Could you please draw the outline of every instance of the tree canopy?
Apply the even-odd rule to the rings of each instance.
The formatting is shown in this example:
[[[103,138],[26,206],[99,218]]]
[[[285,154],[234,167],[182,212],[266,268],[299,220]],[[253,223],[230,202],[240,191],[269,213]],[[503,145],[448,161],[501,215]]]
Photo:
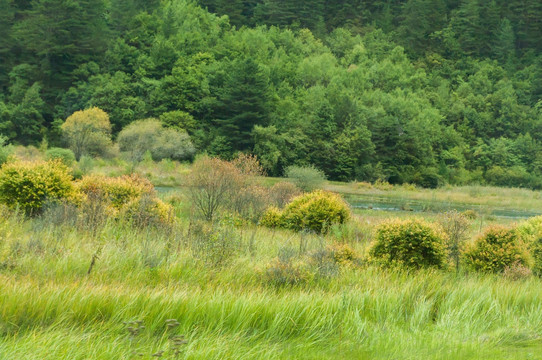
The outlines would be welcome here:
[[[269,175],[282,175],[288,166],[315,166],[333,180],[409,182],[424,185],[481,183],[542,188],[542,3],[538,0],[399,0],[395,1],[325,0],[236,0],[166,0],[162,1],[120,0],[40,0],[24,1],[0,0],[0,133],[14,143],[37,144],[46,136],[52,145],[61,145],[57,127],[74,112],[97,107],[108,113],[114,136],[138,119],[159,118],[165,126],[186,131],[197,151],[232,159],[238,151],[257,154]]]

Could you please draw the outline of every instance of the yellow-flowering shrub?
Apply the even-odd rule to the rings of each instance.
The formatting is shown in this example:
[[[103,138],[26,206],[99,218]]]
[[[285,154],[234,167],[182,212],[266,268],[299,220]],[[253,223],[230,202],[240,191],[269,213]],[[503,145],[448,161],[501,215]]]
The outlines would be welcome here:
[[[386,266],[394,266],[399,265],[414,268],[420,268],[433,267],[442,268],[446,266],[446,250],[445,245],[446,235],[442,229],[436,225],[432,224],[420,219],[409,219],[405,220],[397,219],[393,219],[383,223],[377,228],[376,237],[369,251],[369,255],[372,260]]]
[[[144,196],[134,200],[124,206],[121,213],[124,218],[132,221],[134,225],[141,227],[152,225],[156,226],[163,225],[171,225],[175,220],[173,207],[159,199],[148,196]]]
[[[134,201],[138,200],[144,195],[154,195],[154,186],[146,179],[136,175],[116,177],[107,177],[96,175],[89,175],[82,178],[77,184],[79,190],[88,197],[101,197],[111,205],[114,209],[119,210],[125,205]]]
[[[309,230],[318,233],[323,233],[327,231],[331,225],[345,223],[350,217],[350,210],[348,206],[339,195],[329,192],[319,190],[296,197],[286,206],[281,215],[281,226],[289,229],[298,230]]]
[[[260,220],[260,225],[265,227],[274,228],[281,227],[281,221],[282,215],[281,210],[275,207],[269,207],[262,216]]]
[[[46,162],[41,161],[33,162],[9,162],[4,164],[0,171],[0,201],[10,207],[18,207],[23,210],[26,214],[33,215],[40,213],[43,207],[46,202],[59,200],[76,201],[77,195],[68,167],[59,160],[54,160]]]
[[[474,270],[478,271],[498,273],[515,264],[520,264],[524,266],[530,267],[532,261],[525,245],[518,235],[515,229],[501,226],[491,226],[479,237],[473,242],[469,244],[462,255],[467,266]]]

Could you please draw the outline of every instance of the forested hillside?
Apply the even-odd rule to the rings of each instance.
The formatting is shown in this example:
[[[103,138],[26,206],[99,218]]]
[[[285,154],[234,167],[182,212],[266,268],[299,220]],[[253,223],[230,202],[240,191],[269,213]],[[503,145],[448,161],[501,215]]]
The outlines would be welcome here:
[[[379,0],[203,0],[199,3],[187,0],[0,0],[0,133],[16,144],[37,145],[45,139],[51,145],[61,145],[61,125],[73,112],[95,106],[109,113],[115,134],[135,120],[158,117],[165,126],[183,129],[189,134],[198,151],[231,159],[238,151],[256,153],[269,175],[281,175],[285,166],[312,164],[336,180],[407,182],[429,187],[441,184],[487,183],[497,185],[542,188],[542,2],[538,0]]]

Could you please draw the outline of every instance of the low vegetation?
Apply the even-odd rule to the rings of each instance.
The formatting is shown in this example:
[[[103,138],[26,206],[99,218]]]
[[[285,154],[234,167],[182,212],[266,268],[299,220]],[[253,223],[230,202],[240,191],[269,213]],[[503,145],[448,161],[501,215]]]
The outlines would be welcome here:
[[[52,359],[95,358],[193,358],[200,359],[237,358],[341,358],[358,356],[361,350],[370,358],[387,359],[390,351],[403,357],[442,359],[443,352],[453,358],[480,358],[509,359],[511,350],[522,358],[538,353],[540,265],[542,223],[537,217],[510,227],[491,225],[478,234],[479,222],[460,212],[450,212],[435,216],[380,219],[372,224],[352,210],[339,194],[321,190],[303,193],[292,182],[261,178],[262,170],[256,158],[242,155],[230,161],[201,156],[182,178],[186,187],[163,193],[157,190],[149,180],[137,174],[114,176],[92,173],[74,179],[71,174],[83,164],[84,158],[68,167],[60,157],[47,161],[8,160],[0,169],[0,184],[24,184],[38,192],[49,188],[38,204],[33,197],[1,197],[0,244],[0,338],[0,357]],[[58,174],[69,191],[53,192],[48,185],[49,173]],[[517,307],[519,292],[523,310]]]

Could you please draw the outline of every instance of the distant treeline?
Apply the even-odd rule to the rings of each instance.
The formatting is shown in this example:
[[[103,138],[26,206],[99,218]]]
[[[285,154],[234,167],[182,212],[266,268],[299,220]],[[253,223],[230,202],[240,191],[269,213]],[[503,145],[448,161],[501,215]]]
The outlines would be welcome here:
[[[395,183],[408,182],[430,187],[442,184],[490,183],[496,185],[542,188],[542,2],[538,0],[390,0],[386,1],[264,0],[161,0],[0,0],[0,133],[16,144],[35,145],[46,139],[50,145],[61,146],[61,124],[73,112],[95,106],[109,113],[115,134],[136,119],[159,118],[165,126],[186,130],[199,151],[231,159],[238,151],[257,154],[269,175],[281,175],[288,165],[315,165],[331,179],[369,181],[380,179]]]

